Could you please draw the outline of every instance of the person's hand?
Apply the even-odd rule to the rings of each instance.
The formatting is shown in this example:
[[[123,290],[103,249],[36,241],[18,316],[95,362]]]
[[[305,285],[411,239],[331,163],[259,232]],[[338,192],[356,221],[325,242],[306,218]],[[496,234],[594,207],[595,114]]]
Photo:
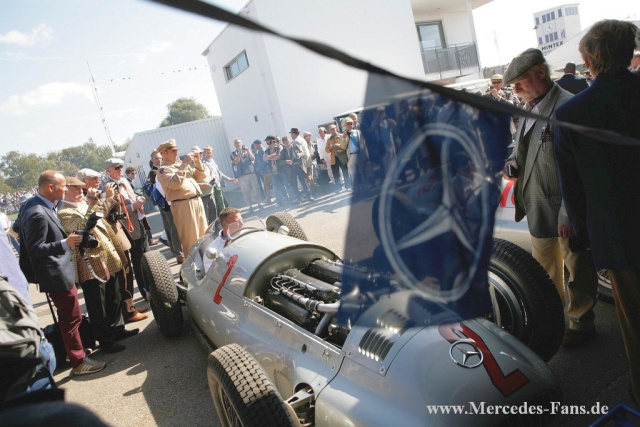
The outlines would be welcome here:
[[[292,160],[286,160],[286,163],[290,165],[293,164]]]
[[[572,227],[568,225],[558,224],[558,233],[559,237],[563,237],[566,238],[571,237],[574,233],[573,234],[573,229]]]
[[[183,160],[183,164],[187,165],[193,162],[194,156],[195,153],[191,152],[190,152],[186,154]]]
[[[137,201],[132,204],[134,205],[132,205],[135,210],[137,210],[141,209],[144,204],[144,200],[137,200]]]
[[[238,181],[239,180],[235,178],[232,178],[228,180],[233,183],[237,183]]]
[[[83,237],[75,232],[74,233],[68,236],[66,240],[67,246],[71,248],[76,247],[82,242]]]
[[[516,170],[518,170],[518,166],[516,161],[513,159],[507,161],[503,169],[503,178],[509,181],[516,181],[517,177],[508,175],[507,172],[508,165],[512,165]]]
[[[87,191],[87,195],[86,197],[89,203],[89,204],[94,205],[99,201],[98,197],[101,192],[99,189],[95,188],[89,188]]]
[[[500,97],[497,90],[494,88],[492,88],[490,92],[495,99],[499,99]]]
[[[200,188],[204,189],[211,188],[212,186],[211,184],[207,183],[199,183]]]

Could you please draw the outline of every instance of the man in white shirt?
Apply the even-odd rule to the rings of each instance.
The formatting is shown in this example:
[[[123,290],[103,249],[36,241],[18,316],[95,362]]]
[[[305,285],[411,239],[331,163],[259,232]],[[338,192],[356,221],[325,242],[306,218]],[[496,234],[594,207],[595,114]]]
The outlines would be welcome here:
[[[222,228],[219,235],[214,239],[207,249],[212,248],[216,249],[219,254],[227,244],[228,240],[230,225],[233,231],[240,229],[243,225],[242,221],[243,221],[242,215],[240,210],[236,208],[225,208],[220,212],[219,217]],[[214,262],[214,261],[205,256],[203,260],[204,270],[206,273]]]

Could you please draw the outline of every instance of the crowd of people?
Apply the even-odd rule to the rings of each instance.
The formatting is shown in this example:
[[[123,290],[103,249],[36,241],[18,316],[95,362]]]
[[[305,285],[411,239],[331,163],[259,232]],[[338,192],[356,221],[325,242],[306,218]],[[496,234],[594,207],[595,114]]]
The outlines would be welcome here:
[[[640,122],[635,118],[640,108],[640,54],[635,50],[637,29],[632,23],[609,20],[596,23],[581,40],[579,49],[592,80],[576,75],[575,63],[567,63],[564,76],[555,81],[540,49],[528,49],[513,59],[504,74],[493,74],[486,96],[521,107],[541,117],[555,117],[564,122],[610,130],[635,139],[635,143],[606,143],[594,135],[524,116],[512,124],[515,147],[505,163],[504,178],[515,181],[516,221],[527,217],[534,256],[549,274],[567,308],[569,323],[562,342],[567,348],[582,346],[595,337],[596,319],[597,269],[608,269],[631,371],[632,393],[637,401],[640,391],[640,254],[635,244],[640,234],[640,225],[633,215],[640,206],[640,195],[620,183],[633,182],[640,160]],[[134,279],[143,298],[149,302],[151,295],[141,269],[143,255],[154,242],[144,209],[145,197],[134,187],[136,168],[125,168],[121,158],[105,159],[104,172],[83,168],[71,176],[49,170],[41,173],[36,191],[0,196],[3,206],[25,199],[13,228],[20,238],[20,268],[29,283],[38,283],[57,308],[62,339],[75,375],[90,374],[105,369],[105,363],[90,359],[84,351],[79,331],[81,316],[77,288],[82,288],[93,333],[104,352],[119,352],[125,349],[119,340],[136,334],[138,329],[126,329],[124,325],[146,319],[147,307],[134,305]],[[218,217],[222,228],[215,244],[222,246],[229,224],[241,217],[239,209],[229,207],[223,191],[226,182],[238,183],[250,214],[272,204],[283,207],[314,201],[321,191],[319,182],[326,172],[325,187],[334,192],[365,192],[396,160],[396,151],[411,137],[417,125],[416,117],[427,119],[434,114],[427,103],[410,107],[404,100],[391,118],[384,107],[377,108],[368,124],[360,124],[356,113],[344,118],[345,131],[340,132],[336,124],[318,128],[316,136],[293,127],[287,136],[270,135],[253,141],[250,147],[237,138],[230,156],[234,177],[225,176],[214,159],[212,146],[194,147],[182,157],[174,139],[162,143],[150,154],[150,171],[144,191],[160,211],[167,243],[178,264],[185,262],[185,254]],[[411,158],[398,178],[406,183],[412,173],[415,181],[423,171],[419,157]],[[570,273],[565,285],[565,265]]]

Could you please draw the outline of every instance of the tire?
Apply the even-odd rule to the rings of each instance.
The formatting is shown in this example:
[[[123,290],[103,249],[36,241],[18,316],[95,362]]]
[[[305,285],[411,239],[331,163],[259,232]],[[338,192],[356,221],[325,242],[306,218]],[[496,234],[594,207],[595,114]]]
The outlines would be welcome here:
[[[612,287],[609,275],[607,269],[599,269],[597,273],[598,273],[598,298],[609,303],[614,303],[613,296]]]
[[[217,413],[223,426],[291,426],[299,424],[293,420],[290,411],[280,395],[258,362],[245,350],[235,343],[219,348],[208,356],[207,377],[209,386]]]
[[[178,295],[178,291],[175,284],[172,273],[164,256],[158,251],[150,251],[143,254],[142,262],[142,270],[144,278],[150,289],[152,298],[150,303],[154,317],[162,334],[166,337],[173,337],[178,335],[182,332],[183,324],[183,318],[182,307],[179,301]]]
[[[493,308],[492,312],[487,318],[512,334],[529,347],[546,362],[554,356],[561,344],[565,326],[564,319],[564,312],[560,297],[553,282],[541,265],[527,252],[515,244],[499,239],[494,239],[494,246],[489,268],[489,288],[491,295]]]
[[[289,236],[297,238],[301,240],[308,241],[308,239],[305,233],[302,228],[298,223],[291,215],[286,212],[278,212],[269,216],[266,220],[266,226],[268,231],[274,232],[278,232],[279,227],[283,225],[289,228],[290,231]]]

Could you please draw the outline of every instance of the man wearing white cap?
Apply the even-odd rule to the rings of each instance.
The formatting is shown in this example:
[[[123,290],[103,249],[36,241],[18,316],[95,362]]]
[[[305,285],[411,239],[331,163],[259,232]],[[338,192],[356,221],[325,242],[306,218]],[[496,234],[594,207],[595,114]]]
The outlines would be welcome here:
[[[103,187],[106,191],[109,186],[114,192],[114,198],[118,203],[122,210],[120,218],[111,218],[110,222],[115,219],[119,222],[125,232],[129,234],[132,240],[131,247],[128,251],[139,291],[146,299],[149,292],[145,282],[141,267],[143,254],[148,251],[148,243],[141,220],[144,216],[143,206],[145,201],[144,197],[135,195],[130,184],[123,174],[124,161],[117,158],[109,158],[104,163],[107,174],[107,178]],[[129,275],[122,298],[126,306],[125,321],[130,322],[141,320],[147,316],[139,314],[146,309],[135,310],[132,303],[134,290],[132,281]]]
[[[170,202],[175,224],[184,252],[188,253],[195,242],[205,233],[207,226],[206,216],[202,202],[199,196],[202,192],[198,182],[206,177],[200,154],[192,152],[187,153],[181,162],[178,158],[178,150],[175,138],[161,144],[156,150],[162,155],[163,161],[157,173],[156,179],[162,186],[166,194],[166,200]]]

